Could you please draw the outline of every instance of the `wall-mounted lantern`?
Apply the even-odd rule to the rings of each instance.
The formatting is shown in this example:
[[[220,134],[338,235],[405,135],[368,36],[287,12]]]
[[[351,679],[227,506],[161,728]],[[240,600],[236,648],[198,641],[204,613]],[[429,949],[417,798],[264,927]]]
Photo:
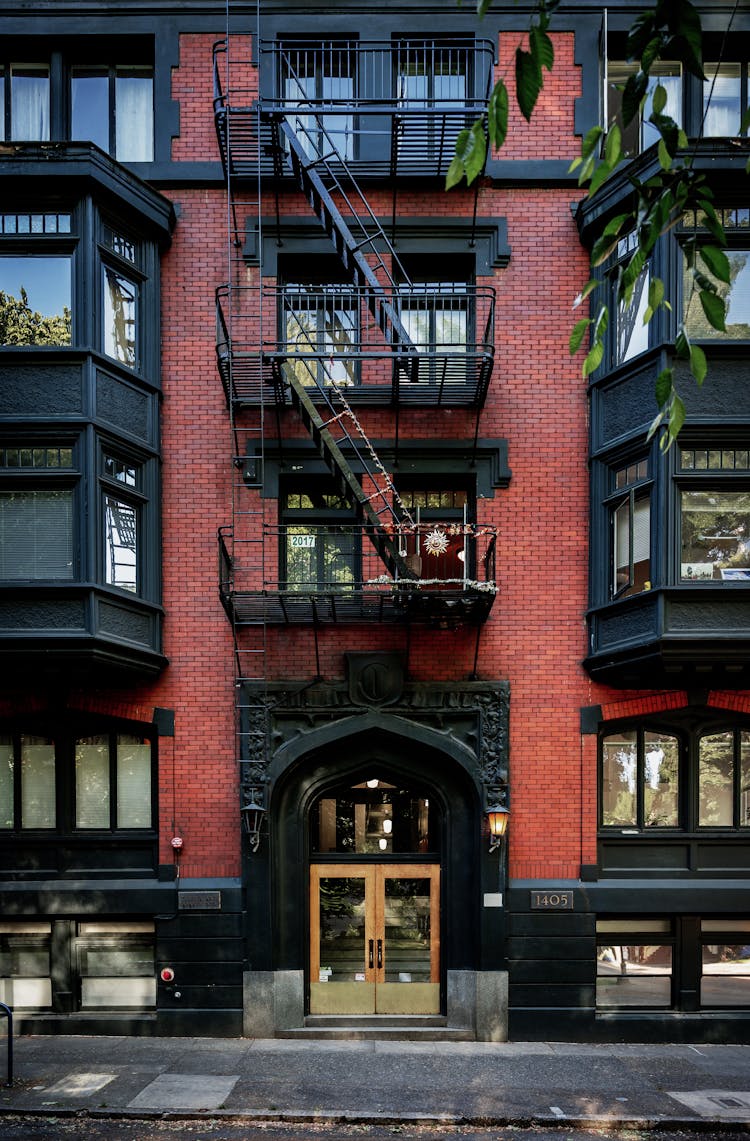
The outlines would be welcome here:
[[[262,792],[259,788],[249,788],[249,801],[241,806],[241,813],[244,829],[248,836],[250,852],[257,852],[260,844],[261,830],[266,810],[262,803]]]
[[[506,836],[510,812],[505,802],[507,794],[505,789],[492,789],[488,805],[485,812],[487,818],[490,841],[489,852],[492,853],[500,848]]]

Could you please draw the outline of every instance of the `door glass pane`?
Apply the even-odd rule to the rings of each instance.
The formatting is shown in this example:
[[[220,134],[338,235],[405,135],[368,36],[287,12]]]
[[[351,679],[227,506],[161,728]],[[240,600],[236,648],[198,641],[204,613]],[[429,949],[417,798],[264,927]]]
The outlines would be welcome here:
[[[624,733],[605,738],[602,744],[602,825],[607,826],[634,826],[637,821],[636,775],[637,769],[636,731],[629,731]]]
[[[430,903],[431,881],[425,878],[386,878],[384,882],[384,914],[385,926],[384,965],[385,970],[384,981],[398,983],[431,982],[431,926]]]
[[[699,825],[706,827],[731,827],[734,823],[733,812],[734,735],[732,731],[704,736],[700,739],[699,754]]]
[[[643,1007],[665,1007],[671,1004],[672,949],[669,945],[610,945],[597,948],[597,979],[596,994],[597,1006],[612,1007],[632,1006]]]
[[[649,827],[677,827],[679,823],[679,753],[678,742],[675,737],[646,732],[644,738],[644,826]]]
[[[321,877],[319,894],[320,906],[320,932],[319,979],[312,982],[365,982],[365,877]]]
[[[750,944],[729,945],[723,944],[713,944],[702,947],[701,1005],[750,1006]]]
[[[109,747],[109,740],[105,734],[80,739],[76,742],[75,763],[76,785],[76,828],[110,828]]]
[[[14,825],[14,757],[13,742],[10,736],[3,735],[0,739],[0,829],[12,829]]]
[[[26,735],[21,738],[22,820],[22,828],[53,829],[56,823],[55,794],[55,749],[53,741],[40,737]]]

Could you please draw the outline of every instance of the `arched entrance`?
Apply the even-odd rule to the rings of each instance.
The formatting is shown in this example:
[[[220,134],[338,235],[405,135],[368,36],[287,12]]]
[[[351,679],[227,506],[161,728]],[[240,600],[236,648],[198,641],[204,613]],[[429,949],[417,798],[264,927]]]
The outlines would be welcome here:
[[[440,947],[441,887],[440,847],[442,814],[435,791],[424,785],[415,785],[380,766],[328,787],[313,800],[308,813],[310,898],[309,1010],[311,1014],[439,1014],[441,1006],[441,970]]]
[[[481,883],[479,849],[482,798],[467,762],[450,755],[437,733],[381,713],[376,727],[371,716],[340,725],[326,729],[318,746],[291,758],[277,756],[270,801],[269,833],[273,838],[267,903],[273,920],[268,968],[275,972],[301,972],[305,1015],[365,1013],[386,1019],[401,1014],[445,1014],[450,978],[477,970],[479,960]],[[251,884],[248,905],[253,907]]]

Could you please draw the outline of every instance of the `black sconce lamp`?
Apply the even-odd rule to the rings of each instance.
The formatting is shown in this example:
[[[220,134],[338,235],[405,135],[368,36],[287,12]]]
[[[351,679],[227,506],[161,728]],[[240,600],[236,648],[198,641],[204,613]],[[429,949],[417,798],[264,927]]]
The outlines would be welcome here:
[[[244,829],[248,836],[250,851],[254,853],[258,851],[260,843],[262,825],[266,811],[261,801],[262,797],[262,790],[252,786],[249,790],[249,801],[241,806],[241,813]]]

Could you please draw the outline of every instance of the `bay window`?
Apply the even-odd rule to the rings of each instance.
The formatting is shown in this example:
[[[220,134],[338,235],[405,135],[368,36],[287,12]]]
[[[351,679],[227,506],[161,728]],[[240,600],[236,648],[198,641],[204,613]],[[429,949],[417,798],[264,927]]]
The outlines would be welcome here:
[[[89,831],[151,830],[153,826],[153,764],[151,739],[139,733],[110,730],[83,734],[53,728],[41,733],[15,729],[0,733],[0,831],[19,832],[42,830],[68,834]]]
[[[75,491],[78,475],[74,467],[73,445],[34,441],[0,445],[0,582],[21,581],[69,581],[74,579],[77,570],[74,519]]]
[[[133,593],[139,591],[139,535],[143,497],[140,493],[143,475],[142,465],[105,451],[102,457],[102,471],[101,475],[103,511],[104,551],[104,581],[108,584]]]
[[[613,493],[609,501],[611,524],[611,554],[612,570],[611,597],[625,597],[650,589],[651,499],[651,489],[648,480],[648,460],[642,459],[617,468],[611,474]]]
[[[725,330],[718,330],[712,326],[706,317],[701,304],[698,289],[693,287],[693,273],[685,257],[683,271],[683,319],[688,336],[693,340],[750,340],[750,248],[727,248],[726,253],[729,263],[729,283],[721,282],[701,261],[700,270],[714,285],[717,294],[725,303]]]
[[[17,251],[9,242],[0,253],[0,344],[7,346],[38,345],[65,345],[71,343],[72,323],[71,317],[72,257],[63,251],[44,253],[38,248],[34,253]],[[11,215],[15,224],[10,232],[15,233],[22,220],[33,218],[43,221],[44,215]],[[49,249],[49,240],[43,243]]]

